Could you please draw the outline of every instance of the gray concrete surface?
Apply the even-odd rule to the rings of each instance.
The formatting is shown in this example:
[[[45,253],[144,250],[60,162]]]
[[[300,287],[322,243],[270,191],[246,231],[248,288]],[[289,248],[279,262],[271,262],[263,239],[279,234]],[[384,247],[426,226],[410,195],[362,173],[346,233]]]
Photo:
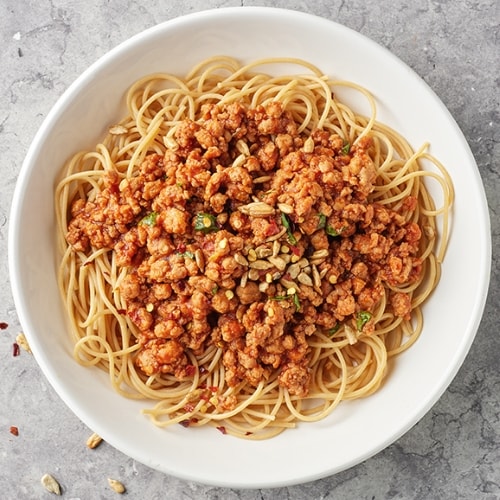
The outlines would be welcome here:
[[[499,223],[500,197],[499,66],[499,4],[497,0],[350,0],[295,1],[151,0],[1,0],[0,5],[0,215],[0,322],[9,323],[0,333],[0,499],[38,499],[52,496],[40,486],[40,476],[51,471],[62,484],[64,499],[116,499],[105,478],[118,477],[127,487],[126,499],[292,499],[500,499],[500,376],[499,371],[500,325],[498,309],[500,296]],[[209,7],[263,5],[292,8],[320,15],[351,27],[389,49],[422,76],[449,109],[466,136],[478,164],[490,206],[493,243],[493,257],[491,285],[485,312],[475,341],[463,365],[447,391],[427,415],[404,436],[376,456],[342,473],[307,484],[271,490],[230,490],[189,483],[144,467],[105,443],[89,455],[84,444],[90,432],[61,401],[44,378],[34,358],[23,351],[15,358],[11,347],[20,328],[10,291],[7,261],[7,240],[9,209],[16,179],[29,144],[52,105],[67,87],[90,63],[128,37],[159,22]],[[19,436],[11,434],[10,426],[18,426]]]

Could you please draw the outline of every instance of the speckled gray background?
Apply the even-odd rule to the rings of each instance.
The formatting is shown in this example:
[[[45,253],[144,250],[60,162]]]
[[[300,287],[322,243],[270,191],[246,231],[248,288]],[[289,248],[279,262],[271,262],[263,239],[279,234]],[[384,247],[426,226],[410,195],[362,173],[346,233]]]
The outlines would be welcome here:
[[[108,499],[118,496],[107,485],[106,477],[118,477],[127,487],[126,499],[296,499],[500,499],[500,387],[499,254],[499,163],[500,159],[499,120],[499,8],[499,0],[369,0],[275,1],[99,0],[0,0],[0,274],[3,280],[0,290],[0,321],[10,325],[0,332],[0,500],[50,498],[40,485],[40,476],[49,471],[61,482],[64,499]],[[105,444],[90,452],[84,445],[90,432],[61,401],[45,380],[32,356],[23,351],[19,357],[12,357],[12,344],[20,329],[9,287],[7,259],[7,235],[9,210],[16,179],[29,144],[50,108],[66,88],[91,62],[133,34],[174,17],[210,7],[264,5],[291,8],[327,17],[363,33],[389,49],[422,76],[449,109],[466,136],[480,169],[490,207],[494,251],[490,292],[483,319],[470,352],[453,383],[429,413],[403,437],[376,456],[359,465],[334,476],[303,485],[271,490],[229,490],[186,482],[149,469]],[[20,429],[17,438],[8,431],[13,424]]]

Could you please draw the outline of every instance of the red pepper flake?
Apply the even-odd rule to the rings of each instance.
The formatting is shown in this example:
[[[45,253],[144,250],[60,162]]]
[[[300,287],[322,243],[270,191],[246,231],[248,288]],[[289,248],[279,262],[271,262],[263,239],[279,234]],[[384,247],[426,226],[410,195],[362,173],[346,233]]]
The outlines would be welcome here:
[[[215,242],[214,244],[213,240],[208,240],[204,239],[202,245],[202,249],[209,253],[211,253],[215,251]]]
[[[109,191],[111,194],[115,194],[115,195],[119,193],[120,192],[119,187],[119,183],[117,182],[112,182],[109,186]]]
[[[186,376],[190,377],[195,375],[196,373],[196,367],[193,365],[187,365],[185,369]]]
[[[226,428],[223,426],[220,426],[216,427],[218,431],[219,431],[223,434],[226,435],[227,433]]]
[[[179,424],[186,428],[188,428],[189,427],[191,422],[190,421],[189,419],[186,419],[181,421],[180,420]]]
[[[19,432],[18,427],[14,426],[10,426],[10,433],[15,436],[18,436],[19,434]]]
[[[211,386],[208,388],[212,393],[216,393],[218,391],[218,387],[216,386]]]
[[[300,250],[297,246],[291,245],[289,245],[289,247],[291,251],[294,255],[300,256]]]
[[[118,309],[117,312],[122,315],[125,315],[127,313],[126,309]]]
[[[268,237],[273,236],[279,233],[280,229],[277,223],[274,219],[271,219],[265,231],[265,236]]]
[[[14,357],[16,357],[20,355],[20,348],[19,346],[15,341],[12,346],[12,352]]]
[[[0,322],[0,330],[4,330],[8,328],[8,323],[4,322]]]

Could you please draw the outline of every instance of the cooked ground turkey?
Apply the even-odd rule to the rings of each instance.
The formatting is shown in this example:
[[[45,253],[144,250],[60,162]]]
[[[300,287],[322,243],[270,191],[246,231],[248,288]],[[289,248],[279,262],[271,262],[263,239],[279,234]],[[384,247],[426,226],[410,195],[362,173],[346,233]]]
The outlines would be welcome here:
[[[350,148],[339,136],[319,129],[309,137],[299,134],[292,116],[277,102],[251,110],[238,103],[225,106],[205,105],[199,121],[184,120],[176,130],[175,141],[163,156],[154,153],[147,157],[136,176],[125,180],[108,174],[105,187],[93,201],[79,200],[73,204],[67,240],[75,250],[87,252],[92,248],[113,248],[119,266],[127,266],[128,274],[119,287],[128,315],[140,332],[137,340],[141,346],[135,363],[147,375],[165,373],[181,379],[193,375],[189,354],[201,354],[212,344],[222,349],[227,382],[231,387],[245,380],[254,386],[278,371],[280,384],[294,395],[307,396],[310,381],[308,338],[318,329],[331,334],[342,324],[370,335],[375,328],[371,314],[389,285],[395,287],[416,281],[423,269],[418,254],[421,228],[406,215],[415,210],[416,200],[410,197],[403,203],[404,214],[368,200],[377,175],[370,155],[371,141],[365,138]],[[390,291],[388,307],[397,316],[410,319],[411,305],[409,295]]]

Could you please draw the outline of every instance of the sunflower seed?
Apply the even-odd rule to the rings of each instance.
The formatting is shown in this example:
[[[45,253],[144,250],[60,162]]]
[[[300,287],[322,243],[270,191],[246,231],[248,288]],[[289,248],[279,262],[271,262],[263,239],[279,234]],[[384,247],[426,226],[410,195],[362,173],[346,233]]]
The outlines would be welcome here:
[[[248,281],[248,277],[249,273],[247,272],[245,272],[241,277],[240,281],[240,285],[243,289],[245,287]]]
[[[290,254],[286,254],[282,253],[283,254],[279,254],[279,257],[287,263],[285,264],[289,264],[291,260],[291,256]]]
[[[102,441],[102,439],[97,433],[93,433],[87,440],[86,443],[87,447],[91,449],[95,449]]]
[[[49,474],[46,474],[42,476],[41,481],[42,485],[44,486],[46,490],[57,495],[61,495],[61,489],[59,484],[55,478]]]
[[[249,266],[250,268],[258,270],[267,270],[273,267],[273,265],[271,262],[263,260],[257,260],[255,261],[250,263]]]
[[[310,276],[303,272],[301,272],[297,277],[297,279],[300,283],[305,285],[308,286],[313,286],[313,283],[310,277]]]
[[[293,263],[295,264],[291,264],[287,269],[287,272],[289,276],[293,279],[296,279],[298,275],[300,272],[300,266],[297,264],[299,263]]]
[[[294,210],[292,206],[288,204],[284,203],[278,203],[277,206],[280,211],[286,214],[292,214]]]
[[[297,284],[293,281],[289,280],[285,278],[281,278],[280,280],[280,284],[282,284],[286,289],[290,289],[292,288],[297,291],[298,289],[298,288]]]
[[[311,138],[313,137],[308,137],[304,143],[303,150],[307,153],[312,153],[314,150],[314,145],[315,147],[314,140]]]
[[[117,493],[122,494],[126,491],[125,487],[120,481],[110,478],[108,478],[108,483],[111,488],[112,489]]]
[[[313,265],[319,265],[325,261],[324,257],[319,259],[309,259],[310,264]]]
[[[234,256],[234,260],[239,264],[243,266],[247,266],[249,265],[248,261],[242,254],[238,253],[237,252]]]
[[[20,332],[16,337],[16,342],[22,349],[31,354],[32,352],[29,345],[24,333]]]
[[[242,166],[245,162],[246,160],[246,156],[243,154],[241,154],[233,161],[232,166],[233,167],[238,167]]]
[[[314,251],[310,257],[311,260],[316,259],[320,259],[325,258],[329,256],[329,251],[326,249],[322,249],[320,250]]]
[[[253,178],[253,183],[255,184],[259,184],[264,183],[270,180],[271,180],[271,176],[261,176],[254,179]]]
[[[109,128],[109,133],[113,135],[119,135],[126,134],[128,131],[128,129],[122,125],[115,125]]]
[[[274,208],[270,205],[263,202],[255,201],[245,205],[238,207],[238,210],[248,215],[258,217],[263,217],[268,216],[274,214]]]
[[[281,246],[280,242],[278,240],[274,240],[273,242],[272,249],[272,256],[274,257],[278,256],[279,252],[280,252]]]
[[[275,257],[271,256],[268,259],[268,261],[278,269],[278,270],[283,271],[285,270],[287,264],[285,260],[284,260],[279,257]]]
[[[268,257],[272,255],[272,250],[271,248],[264,245],[260,245],[259,247],[255,248],[256,257],[260,259]]]
[[[270,242],[275,241],[282,237],[286,232],[287,231],[286,228],[283,228],[280,232],[267,238],[266,241],[266,242]]]
[[[321,286],[321,280],[319,272],[316,266],[317,265],[312,265],[312,275],[314,286],[319,289]]]
[[[239,139],[236,143],[236,149],[242,154],[246,156],[248,156],[250,155],[250,151],[248,145],[243,140]]]
[[[202,250],[201,249],[197,249],[195,252],[195,261],[198,267],[202,272],[204,271],[205,263],[204,255]]]

